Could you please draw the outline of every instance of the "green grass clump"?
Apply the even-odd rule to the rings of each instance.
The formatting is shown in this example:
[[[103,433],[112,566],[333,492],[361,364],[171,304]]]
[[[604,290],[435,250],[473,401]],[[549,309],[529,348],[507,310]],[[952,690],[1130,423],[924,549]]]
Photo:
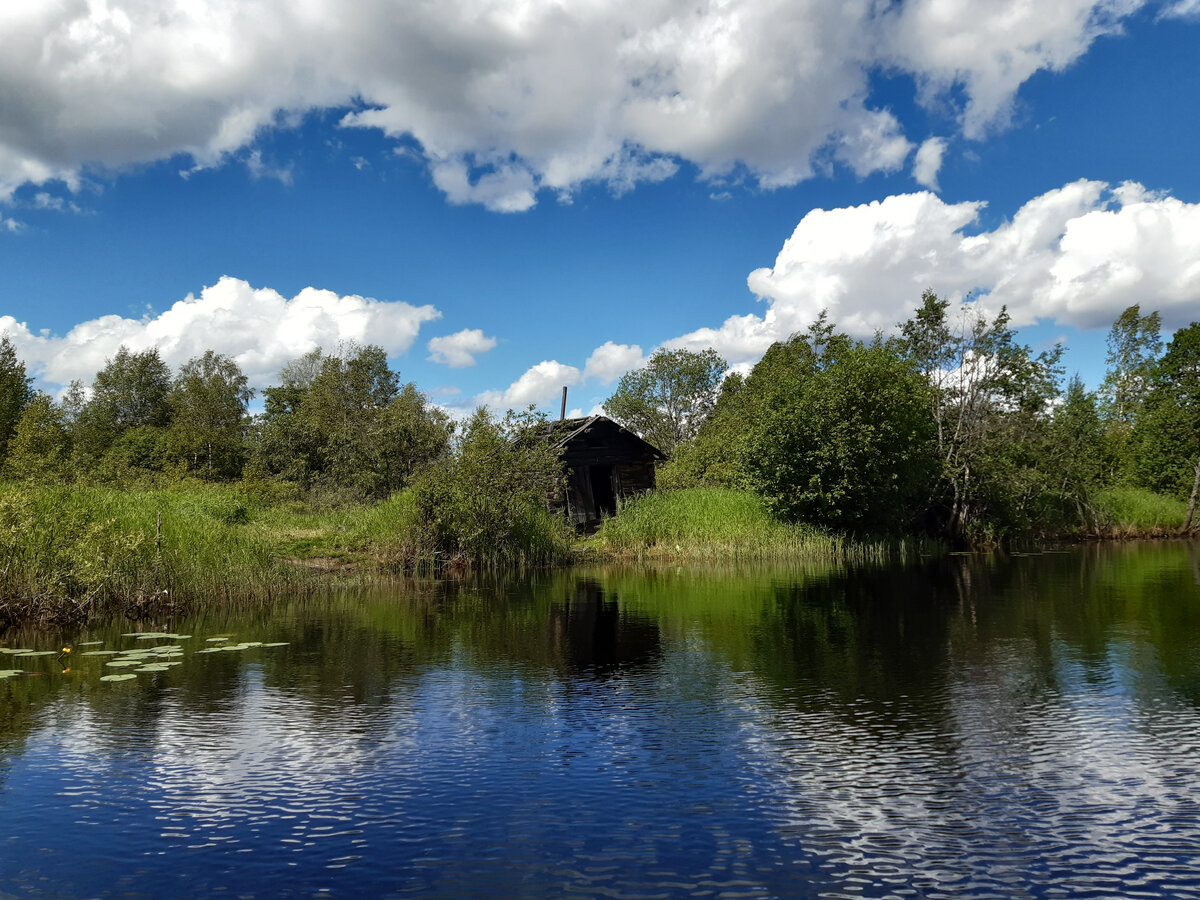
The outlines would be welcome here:
[[[1165,534],[1182,530],[1186,517],[1186,505],[1183,501],[1139,488],[1127,487],[1116,487],[1098,492],[1094,500],[1102,530],[1118,536],[1128,536]]]
[[[253,517],[253,501],[235,488],[202,485],[126,490],[106,486],[0,484],[0,620],[82,618],[105,611],[170,608],[179,609],[198,599],[249,600],[300,586],[300,573],[280,563],[272,543],[247,525]]]
[[[605,521],[595,538],[599,551],[619,556],[657,557],[687,559],[777,559],[810,557],[845,558],[865,558],[907,549],[907,544],[861,542],[813,526],[784,523],[773,517],[760,497],[750,492],[724,488],[692,488],[650,493],[623,504],[617,516]]]

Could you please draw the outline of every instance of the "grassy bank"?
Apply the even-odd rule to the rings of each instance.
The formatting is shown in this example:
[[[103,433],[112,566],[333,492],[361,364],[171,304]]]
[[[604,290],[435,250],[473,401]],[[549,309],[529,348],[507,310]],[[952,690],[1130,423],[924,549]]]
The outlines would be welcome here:
[[[916,540],[890,541],[859,541],[812,526],[784,524],[772,516],[761,499],[753,493],[722,488],[691,488],[649,494],[624,504],[617,517],[605,521],[591,545],[599,555],[620,558],[698,560],[843,559],[879,559],[935,549]]]
[[[1180,534],[1186,520],[1186,502],[1138,488],[1121,487],[1108,489],[1098,493],[1094,499],[1099,525],[1099,536],[1113,538],[1155,537]]]
[[[22,620],[79,620],[112,611],[139,612],[181,611],[197,600],[219,598],[224,602],[251,602],[306,588],[310,581],[300,569],[284,564],[272,542],[250,524],[254,503],[243,491],[203,486],[130,490],[91,486],[32,486],[0,484],[0,625]]]
[[[126,488],[99,486],[37,486],[0,482],[0,627],[19,622],[77,621],[105,614],[174,615],[199,605],[255,603],[321,589],[331,575],[371,577],[416,571],[434,575],[448,568],[514,568],[557,564],[573,557],[593,560],[762,561],[846,561],[891,559],[942,550],[936,542],[918,540],[861,541],[811,526],[784,524],[774,518],[755,494],[725,489],[691,489],[651,493],[628,503],[591,538],[572,543],[561,523],[537,512],[511,516],[505,530],[489,529],[485,499],[460,514],[462,539],[450,550],[441,549],[419,497],[406,490],[379,504],[323,506],[319,501],[239,486],[218,486],[186,481]],[[1104,537],[1135,537],[1178,533],[1186,513],[1182,502],[1134,489],[1115,489],[1095,498]]]

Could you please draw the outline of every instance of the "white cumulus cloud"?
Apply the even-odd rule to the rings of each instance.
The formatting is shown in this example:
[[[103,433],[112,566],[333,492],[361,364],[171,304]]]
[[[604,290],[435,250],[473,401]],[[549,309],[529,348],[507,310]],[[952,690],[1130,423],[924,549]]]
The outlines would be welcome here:
[[[493,349],[497,344],[496,338],[485,336],[481,329],[464,329],[451,335],[435,337],[428,342],[428,347],[432,354],[427,358],[434,362],[444,364],[454,368],[470,367],[476,365],[476,357]]]
[[[931,192],[898,195],[860,206],[808,212],[784,244],[773,266],[749,274],[748,287],[768,305],[764,313],[730,317],[720,327],[699,329],[665,343],[670,346],[714,347],[733,364],[756,360],[770,344],[806,327],[824,308],[842,329],[863,337],[890,329],[909,316],[927,286],[956,303],[970,296],[992,312],[1006,304],[1017,327],[1047,320],[1084,329],[1108,326],[1131,303],[1161,311],[1165,326],[1175,328],[1195,319],[1200,308],[1200,205],[1151,192],[1135,182],[1114,186],[1082,179],[1029,200],[1012,218],[989,231],[974,232],[983,202],[946,203]]]
[[[158,315],[137,319],[108,315],[80,323],[63,336],[36,333],[10,316],[0,316],[0,333],[7,333],[32,374],[51,384],[64,385],[79,377],[87,384],[123,344],[136,352],[156,346],[164,360],[174,368],[210,348],[234,358],[256,387],[273,384],[284,363],[318,346],[331,350],[346,342],[378,344],[391,356],[408,351],[423,323],[437,319],[441,314],[430,305],[416,307],[400,301],[387,302],[308,287],[290,299],[269,288],[254,288],[242,280],[225,276],[198,296],[189,295]]]
[[[637,345],[618,344],[612,341],[608,341],[593,351],[586,362],[584,369],[584,378],[595,379],[604,384],[610,384],[626,372],[641,366],[645,360],[641,347]]]
[[[935,191],[938,191],[938,175],[940,171],[947,146],[946,140],[939,137],[930,137],[923,142],[916,152],[913,167],[913,177],[918,183]]]
[[[541,407],[552,406],[561,395],[561,387],[579,384],[582,379],[582,373],[578,368],[551,360],[544,360],[530,368],[504,391],[495,390],[483,392],[475,398],[476,404],[485,405],[499,411],[510,409],[522,410],[532,404]]]
[[[20,0],[0,7],[0,199],[22,185],[61,180],[70,188],[96,173],[186,154],[192,171],[237,157],[260,177],[293,178],[287,160],[266,161],[255,144],[263,129],[292,127],[310,111],[339,110],[342,126],[378,129],[416,151],[448,199],[515,213],[533,206],[542,192],[566,199],[584,183],[598,180],[618,190],[671,176],[685,160],[710,177],[741,169],[766,187],[792,184],[837,160],[860,175],[902,168],[914,145],[893,113],[870,98],[870,76],[879,70],[912,76],[926,105],[955,110],[963,133],[972,139],[1007,123],[1018,89],[1034,72],[1065,69],[1101,35],[1112,34],[1146,0],[1065,0],[1037,5],[1024,0],[907,0],[903,4],[812,0],[578,0],[445,0],[435,3],[263,0]],[[1170,7],[1180,16],[1193,12],[1195,0],[1179,0]]]

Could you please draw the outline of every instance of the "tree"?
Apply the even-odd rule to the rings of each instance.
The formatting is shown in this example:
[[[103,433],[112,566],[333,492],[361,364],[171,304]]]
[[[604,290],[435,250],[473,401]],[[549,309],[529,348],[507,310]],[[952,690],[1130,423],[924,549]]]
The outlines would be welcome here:
[[[192,358],[180,370],[168,398],[173,417],[165,440],[168,458],[182,461],[188,469],[209,479],[234,478],[240,474],[244,459],[243,427],[249,400],[254,394],[236,361],[208,349],[202,356]]]
[[[14,478],[40,481],[64,475],[68,468],[70,449],[70,437],[61,411],[46,393],[35,392],[23,411],[8,445],[8,451],[4,465],[4,473]]]
[[[1140,315],[1140,305],[1135,304],[1125,309],[1115,321],[1107,338],[1107,374],[1101,389],[1106,412],[1110,420],[1131,427],[1151,387],[1151,377],[1156,361],[1162,351],[1161,318],[1158,312],[1152,312],[1144,316]]]
[[[91,396],[80,411],[74,425],[77,446],[95,459],[102,456],[129,430],[146,428],[160,430],[170,423],[171,409],[168,399],[172,384],[170,369],[162,360],[156,347],[135,354],[122,344],[115,356],[97,374],[93,383]],[[145,444],[153,432],[144,434],[137,443]]]
[[[383,497],[405,486],[419,468],[445,451],[454,427],[448,415],[429,404],[411,383],[401,387],[398,375],[389,369],[385,352],[377,346],[343,347],[337,355],[325,355],[318,349],[288,364],[281,374],[282,385],[265,390],[265,410],[256,430],[255,465],[298,482],[306,489],[316,485],[348,491],[364,497]]]
[[[522,562],[541,564],[563,556],[570,544],[570,527],[565,520],[548,512],[545,499],[562,477],[562,465],[550,443],[543,438],[545,419],[511,414],[500,423],[484,408],[480,408],[467,420],[452,450],[440,465],[425,468],[414,481],[413,492],[419,534],[426,544],[419,556],[464,557],[483,563]]]
[[[643,368],[625,374],[618,382],[617,391],[604,402],[604,409],[612,418],[635,431],[671,458],[677,446],[693,437],[714,406],[728,364],[710,347],[702,352],[661,349],[655,352]]]
[[[1143,482],[1154,488],[1182,496],[1188,494],[1187,484],[1191,485],[1185,529],[1190,530],[1195,519],[1195,511],[1200,488],[1200,322],[1195,322],[1176,332],[1153,373],[1152,384],[1145,401],[1145,411],[1138,423],[1133,444],[1137,451],[1136,460]]]
[[[941,470],[929,503],[942,511],[943,529],[952,537],[969,542],[993,539],[997,534],[1032,527],[1036,505],[1045,492],[1044,445],[1060,375],[1061,345],[1038,354],[1018,343],[1005,307],[991,321],[981,312],[965,310],[957,329],[947,320],[948,303],[927,290],[913,318],[901,326],[906,353],[934,388],[930,400]]]
[[[6,334],[0,336],[0,459],[3,459],[18,422],[26,406],[33,396],[30,386],[32,379],[27,376],[24,363],[17,357],[15,349]]]
[[[932,421],[929,415],[928,385],[914,364],[904,357],[898,344],[877,339],[867,345],[831,331],[822,318],[807,335],[791,338],[785,351],[764,362],[775,370],[760,393],[760,407],[749,426],[746,465],[756,488],[781,517],[873,534],[909,528],[920,511],[936,466]],[[768,374],[757,367],[751,379]]]
[[[1055,409],[1050,425],[1046,465],[1052,476],[1051,488],[1068,507],[1073,508],[1080,526],[1098,526],[1092,505],[1092,496],[1104,482],[1105,459],[1105,434],[1095,395],[1087,390],[1077,374],[1070,381],[1062,404]]]
[[[1140,306],[1135,304],[1124,310],[1114,322],[1107,339],[1107,372],[1101,391],[1103,413],[1107,424],[1108,466],[1110,477],[1129,474],[1137,465],[1129,455],[1131,436],[1152,385],[1152,376],[1158,357],[1162,354],[1161,318],[1157,312],[1141,315]]]

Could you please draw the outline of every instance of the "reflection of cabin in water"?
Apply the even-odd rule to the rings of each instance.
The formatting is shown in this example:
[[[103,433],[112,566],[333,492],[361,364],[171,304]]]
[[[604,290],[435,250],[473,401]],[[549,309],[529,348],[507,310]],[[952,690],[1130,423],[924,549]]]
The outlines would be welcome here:
[[[556,491],[549,504],[553,511],[563,512],[577,528],[587,529],[595,527],[604,516],[615,515],[619,500],[655,488],[655,464],[666,457],[655,447],[609,418],[597,415],[584,418],[565,419],[552,423],[550,435],[554,448],[559,451],[566,472],[565,493]]]

